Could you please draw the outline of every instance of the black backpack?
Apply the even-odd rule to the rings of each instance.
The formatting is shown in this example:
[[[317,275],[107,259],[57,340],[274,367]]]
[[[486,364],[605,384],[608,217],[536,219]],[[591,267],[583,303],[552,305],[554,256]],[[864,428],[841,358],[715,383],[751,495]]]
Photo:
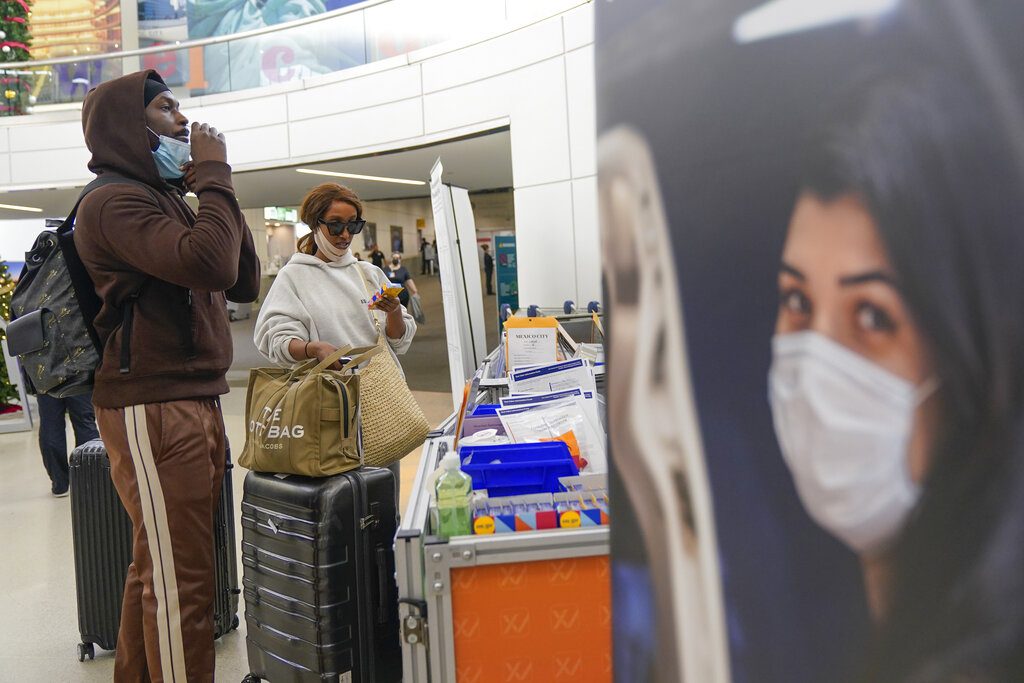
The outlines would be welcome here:
[[[44,231],[37,238],[31,250],[26,253],[26,263],[11,298],[11,322],[7,329],[8,350],[12,356],[18,356],[32,392],[60,398],[86,393],[92,389],[96,370],[102,357],[102,345],[93,324],[102,304],[73,242],[74,223],[80,202],[91,191],[107,184],[119,183],[140,185],[156,195],[154,189],[141,182],[115,175],[103,175],[90,182],[83,190],[68,216],[56,231]],[[126,324],[131,314],[130,305],[123,313]],[[128,355],[128,343],[126,339],[122,355]]]

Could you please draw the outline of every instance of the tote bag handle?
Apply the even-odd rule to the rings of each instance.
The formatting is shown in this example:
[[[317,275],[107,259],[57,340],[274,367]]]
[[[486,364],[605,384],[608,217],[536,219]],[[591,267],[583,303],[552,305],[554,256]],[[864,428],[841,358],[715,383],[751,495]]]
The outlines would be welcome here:
[[[312,366],[313,359],[294,368],[292,375],[317,374],[323,371],[328,367],[341,359],[342,357],[351,352],[353,347],[349,344],[338,349],[322,361]]]

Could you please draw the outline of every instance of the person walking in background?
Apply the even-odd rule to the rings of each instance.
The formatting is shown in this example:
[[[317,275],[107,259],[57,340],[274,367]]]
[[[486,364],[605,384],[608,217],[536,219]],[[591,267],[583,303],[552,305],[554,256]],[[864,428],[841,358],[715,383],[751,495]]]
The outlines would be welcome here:
[[[382,270],[384,267],[386,259],[385,254],[380,250],[379,245],[375,244],[372,252],[370,256],[373,265]]]
[[[69,416],[71,420],[77,447],[91,440],[99,438],[92,403],[92,392],[62,399],[40,394],[36,396],[39,410],[39,430],[38,439],[44,467],[51,481],[51,491],[54,496],[61,497],[67,496],[69,492],[69,469],[65,417]]]
[[[82,116],[91,172],[125,177],[134,182],[104,185],[82,200],[73,239],[103,305],[94,323],[104,351],[96,372],[93,400],[100,432],[109,456],[112,480],[133,524],[133,558],[127,572],[113,675],[114,682],[213,683],[215,662],[213,608],[215,592],[214,519],[225,469],[226,437],[218,396],[228,393],[226,373],[232,362],[232,338],[225,299],[248,304],[259,294],[260,268],[252,236],[235,196],[224,136],[207,124],[189,123],[167,85],[155,71],[145,70],[101,84],[86,97]],[[188,190],[198,195],[198,213],[192,211],[182,198]]]
[[[423,255],[427,275],[434,274],[435,249],[433,244],[429,241],[425,241],[423,251]]]
[[[418,296],[418,290],[409,270],[402,263],[402,258],[399,252],[393,253],[391,262],[384,270],[385,275],[389,281],[402,286],[403,290],[399,295],[399,299],[402,305],[408,307],[410,302],[410,296]]]
[[[426,275],[428,271],[428,265],[425,253],[427,242],[421,235],[420,237],[419,250],[420,254],[421,270],[421,275]]]
[[[487,295],[494,295],[493,284],[494,261],[493,257],[490,253],[489,245],[486,244],[482,245]]]

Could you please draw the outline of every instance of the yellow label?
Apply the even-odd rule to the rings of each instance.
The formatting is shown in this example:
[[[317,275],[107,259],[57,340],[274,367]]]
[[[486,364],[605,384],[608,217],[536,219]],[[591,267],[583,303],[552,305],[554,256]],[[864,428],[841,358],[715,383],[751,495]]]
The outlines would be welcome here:
[[[486,515],[475,518],[474,523],[474,533],[478,535],[489,535],[495,533],[495,525],[493,517]]]
[[[580,513],[574,510],[568,510],[560,514],[560,528],[579,528],[581,525],[581,518]]]
[[[507,318],[504,324],[504,329],[525,328],[548,328],[556,330],[559,324],[556,318],[549,316],[532,318],[519,316],[512,316]]]

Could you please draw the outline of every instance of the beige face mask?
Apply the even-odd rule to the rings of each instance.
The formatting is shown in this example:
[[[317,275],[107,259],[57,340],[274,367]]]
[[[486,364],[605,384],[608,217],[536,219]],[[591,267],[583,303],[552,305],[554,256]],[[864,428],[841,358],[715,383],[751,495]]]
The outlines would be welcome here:
[[[349,249],[341,250],[337,249],[323,234],[322,230],[318,228],[314,231],[314,241],[319,251],[321,251],[329,262],[336,262],[349,252]]]

